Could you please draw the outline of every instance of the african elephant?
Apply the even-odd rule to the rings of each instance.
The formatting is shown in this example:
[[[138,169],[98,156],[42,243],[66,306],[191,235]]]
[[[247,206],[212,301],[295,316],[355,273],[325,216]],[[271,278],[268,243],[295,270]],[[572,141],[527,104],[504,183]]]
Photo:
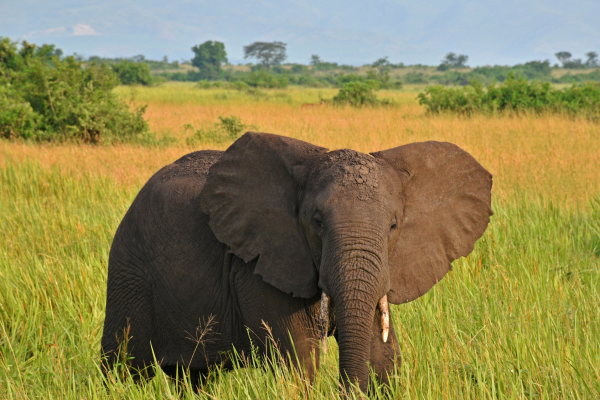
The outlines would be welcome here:
[[[247,132],[225,151],[199,151],[185,156],[157,172],[140,191],[118,228],[109,255],[106,313],[102,342],[106,368],[110,368],[125,336],[133,367],[140,368],[156,362],[170,375],[183,366],[193,372],[193,380],[217,363],[232,365],[223,354],[235,348],[238,353],[250,354],[253,343],[265,354],[266,325],[280,350],[294,355],[310,377],[319,363],[319,341],[334,334],[339,346],[340,382],[347,388],[350,382],[358,382],[362,390],[366,390],[369,364],[383,382],[399,360],[399,350],[387,303],[402,304],[422,296],[450,270],[452,261],[470,253],[490,221],[492,176],[473,157],[452,143],[426,142],[409,144],[369,155],[347,149],[331,151],[302,141],[270,134]]]

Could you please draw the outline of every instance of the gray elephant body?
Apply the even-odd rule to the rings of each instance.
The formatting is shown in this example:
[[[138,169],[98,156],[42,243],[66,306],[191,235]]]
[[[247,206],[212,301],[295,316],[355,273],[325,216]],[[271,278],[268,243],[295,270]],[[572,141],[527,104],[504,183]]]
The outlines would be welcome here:
[[[267,327],[282,353],[295,353],[310,377],[314,374],[311,356],[319,364],[320,307],[323,290],[334,300],[328,334],[335,333],[340,349],[340,369],[344,385],[356,380],[365,391],[369,363],[384,382],[398,360],[399,349],[392,325],[387,342],[382,339],[377,304],[384,296],[397,304],[413,300],[428,291],[448,270],[452,260],[469,253],[489,222],[491,177],[472,157],[452,144],[432,142],[409,145],[368,156],[347,149],[333,152],[296,140],[268,134],[247,133],[225,152],[202,151],[189,154],[155,174],[139,193],[117,230],[110,254],[106,314],[102,343],[106,369],[111,367],[124,345],[137,370],[157,361],[167,373],[174,375],[181,366],[194,372],[193,381],[215,364],[231,367],[230,350],[249,355],[254,343],[264,355],[267,351]],[[433,181],[430,175],[438,173],[445,179]]]
[[[102,349],[109,357],[107,366],[113,363],[118,347],[126,335],[131,338],[127,346],[133,367],[140,369],[153,363],[154,357],[167,372],[175,373],[175,366],[180,365],[200,373],[206,373],[211,365],[218,363],[231,367],[231,362],[222,355],[234,349],[240,354],[251,354],[251,341],[265,353],[265,323],[273,330],[273,334],[290,349],[287,330],[296,335],[299,354],[309,354],[317,341],[318,295],[311,299],[293,298],[263,281],[254,271],[256,259],[246,263],[230,252],[228,246],[218,241],[208,224],[209,216],[201,210],[199,198],[209,168],[223,153],[216,151],[200,151],[187,155],[156,173],[139,193],[117,230],[110,254],[106,312]]]

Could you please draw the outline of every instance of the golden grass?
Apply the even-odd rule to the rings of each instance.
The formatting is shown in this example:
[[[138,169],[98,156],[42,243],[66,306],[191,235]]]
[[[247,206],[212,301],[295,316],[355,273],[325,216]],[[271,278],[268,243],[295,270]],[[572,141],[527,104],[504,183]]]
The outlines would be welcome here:
[[[599,125],[555,116],[478,117],[426,116],[416,102],[414,93],[382,93],[398,101],[397,109],[340,109],[329,107],[300,108],[303,102],[317,102],[319,92],[329,99],[335,92],[304,89],[266,92],[261,99],[225,90],[198,90],[189,85],[167,85],[158,88],[138,89],[136,102],[149,103],[148,116],[153,131],[178,138],[177,144],[163,148],[134,146],[38,145],[0,141],[0,256],[0,398],[109,398],[120,399],[209,398],[228,399],[251,398],[337,398],[338,369],[334,340],[314,383],[308,386],[300,375],[277,364],[271,369],[242,368],[226,373],[217,368],[198,398],[190,393],[179,394],[163,373],[146,384],[136,385],[127,379],[106,384],[99,369],[98,356],[104,312],[108,253],[115,230],[138,189],[157,169],[196,148],[186,147],[184,124],[191,123],[197,128],[212,126],[220,115],[236,115],[261,130],[292,136],[331,148],[349,147],[368,152],[415,141],[432,139],[453,141],[470,152],[495,175],[493,221],[468,257],[455,262],[455,270],[421,299],[391,310],[402,354],[402,366],[391,382],[392,399],[433,398],[485,399],[510,398],[570,399],[597,398],[600,393],[599,294],[600,209],[599,196]],[[588,210],[544,206],[543,201],[579,203]],[[118,89],[126,98],[130,89]]]
[[[0,142],[0,166],[9,158],[14,160],[35,159],[45,166],[58,165],[64,172],[90,172],[112,177],[125,186],[142,184],[158,169],[190,151],[207,148],[226,148],[230,142],[219,145],[200,144],[192,148],[185,146],[185,137],[191,133],[183,129],[184,124],[191,124],[196,128],[213,126],[220,115],[236,115],[246,124],[255,126],[259,130],[293,137],[333,149],[349,147],[366,153],[417,141],[434,140],[453,142],[468,151],[494,175],[494,194],[501,199],[519,192],[557,202],[580,202],[600,193],[600,125],[586,120],[575,120],[560,116],[477,116],[469,118],[451,115],[429,116],[418,103],[414,92],[382,92],[380,96],[394,99],[399,106],[392,108],[339,108],[328,105],[323,107],[301,108],[302,103],[317,103],[319,94],[330,100],[335,93],[335,89],[298,89],[262,91],[262,98],[236,91],[219,89],[201,90],[189,84],[170,84],[155,88],[118,88],[121,96],[138,104],[149,104],[146,116],[153,132],[178,138],[177,144],[164,148],[151,148],[132,145],[106,146],[65,145],[45,146]]]

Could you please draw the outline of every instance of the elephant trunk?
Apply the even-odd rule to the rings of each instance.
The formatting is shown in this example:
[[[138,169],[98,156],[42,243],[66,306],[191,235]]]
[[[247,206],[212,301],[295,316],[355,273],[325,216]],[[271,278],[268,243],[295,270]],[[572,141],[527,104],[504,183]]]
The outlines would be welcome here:
[[[336,314],[338,333],[339,359],[339,365],[340,377],[344,387],[348,388],[350,383],[358,383],[361,390],[366,392],[368,377],[368,361],[370,360],[371,338],[371,327],[375,308],[370,300],[363,293],[351,299],[340,300],[336,301],[334,295],[334,300],[336,304]]]
[[[342,383],[347,390],[350,383],[358,383],[361,390],[366,392],[368,381],[368,363],[371,357],[371,335],[374,318],[378,303],[380,303],[381,315],[384,315],[382,305],[384,299],[380,299],[380,267],[360,257],[356,258],[353,258],[337,266],[336,270],[341,272],[337,280],[338,285],[334,286],[331,295],[335,307],[337,326],[337,337],[339,349],[339,367]],[[382,321],[382,334],[387,336],[386,327],[383,323],[390,321],[384,317]],[[387,306],[387,298],[384,305]]]

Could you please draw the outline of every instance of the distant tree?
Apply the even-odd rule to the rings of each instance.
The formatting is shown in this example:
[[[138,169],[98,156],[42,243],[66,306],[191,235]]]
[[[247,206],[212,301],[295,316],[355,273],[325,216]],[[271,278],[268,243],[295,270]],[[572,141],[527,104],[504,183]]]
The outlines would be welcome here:
[[[144,85],[150,85],[152,82],[152,78],[149,66],[144,62],[136,62],[129,60],[124,60],[124,59],[111,66],[113,70],[117,75],[122,84],[127,85],[139,84]]]
[[[589,68],[594,68],[600,66],[598,58],[598,53],[594,52],[595,51],[591,51],[585,54],[587,58],[585,65]]]
[[[390,64],[388,60],[388,56],[380,58],[373,63],[372,62],[372,67],[378,68],[381,67],[386,67],[390,66]]]
[[[467,66],[466,63],[468,60],[468,56],[466,55],[458,55],[457,58],[455,67],[465,67]]]
[[[569,52],[565,51],[563,51],[555,53],[556,58],[564,65],[566,63],[568,63],[572,56],[573,55]]]
[[[200,70],[199,75],[200,79],[206,79],[215,80],[218,78],[221,71],[221,64],[228,62],[224,44],[217,41],[207,41],[202,44],[192,47],[192,51],[195,53],[195,57],[191,60],[191,64]]]
[[[274,65],[280,64],[287,58],[286,51],[286,43],[276,41],[274,42],[255,42],[247,46],[244,46],[244,58],[255,58],[267,69]]]
[[[572,54],[566,51],[562,51],[555,54],[555,55],[559,60],[562,64],[563,68],[572,69],[578,69],[585,68],[586,66],[582,61],[581,59],[572,59]]]
[[[44,62],[48,63],[52,61],[53,57],[62,58],[63,52],[61,49],[55,48],[55,45],[44,44],[36,49],[35,56],[39,58]]]
[[[146,61],[146,59],[144,55],[141,54],[131,57],[131,61],[136,62],[142,62]]]
[[[310,65],[314,66],[320,64],[322,61],[318,55],[311,55],[311,58]]]
[[[294,64],[291,69],[291,72],[296,74],[300,74],[306,72],[308,68],[307,66],[300,64]]]
[[[443,71],[447,70],[451,68],[462,68],[467,67],[466,63],[467,63],[469,57],[462,54],[458,55],[450,51],[441,62],[440,67],[439,65],[438,70]]]

